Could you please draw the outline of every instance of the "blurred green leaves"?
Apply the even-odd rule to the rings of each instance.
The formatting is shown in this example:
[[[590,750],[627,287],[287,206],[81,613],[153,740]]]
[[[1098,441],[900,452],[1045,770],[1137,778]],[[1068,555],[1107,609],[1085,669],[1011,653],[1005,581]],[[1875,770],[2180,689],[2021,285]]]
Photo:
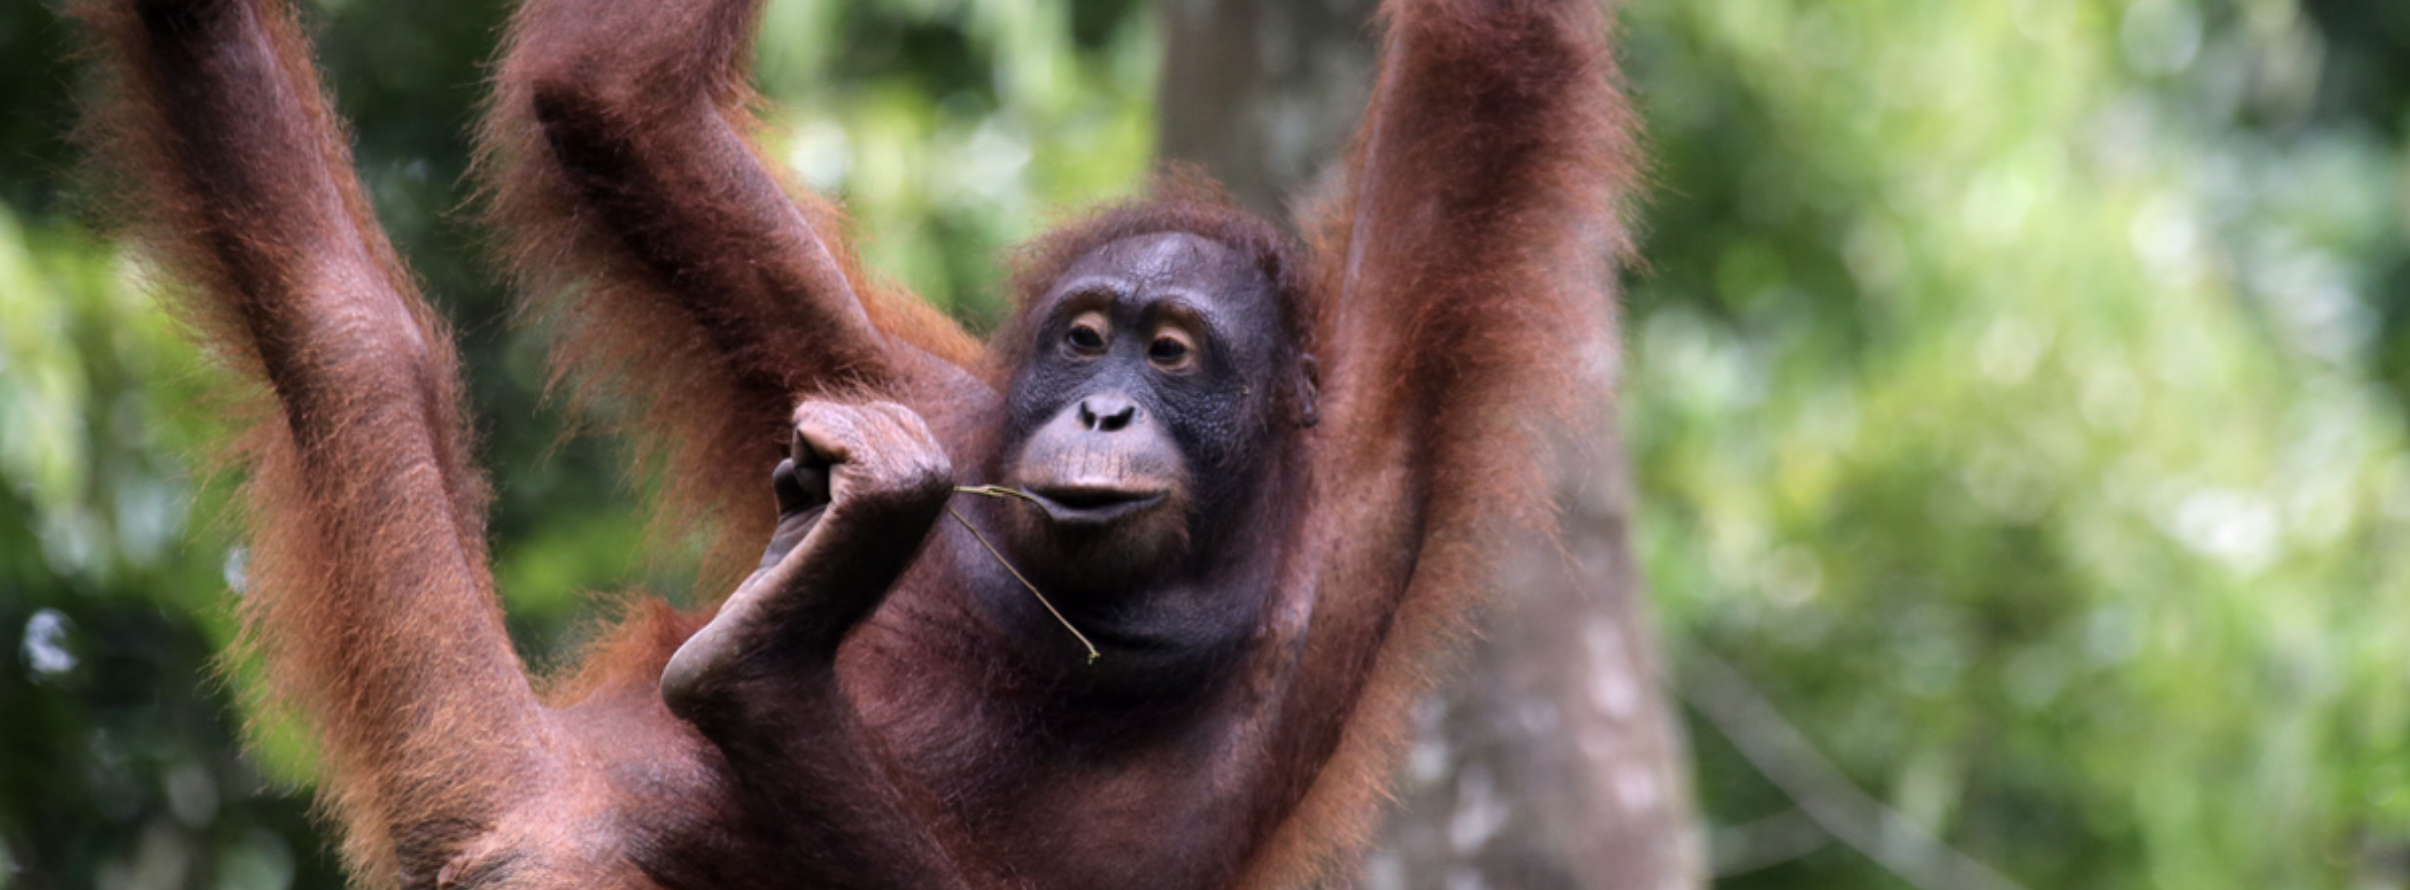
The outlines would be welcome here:
[[[50,572],[105,582],[118,566],[145,567],[157,564],[182,538],[183,473],[172,450],[177,443],[160,436],[156,406],[132,391],[144,382],[190,372],[191,350],[175,337],[170,323],[125,281],[112,252],[72,229],[27,230],[0,206],[0,315],[11,322],[0,334],[0,364],[10,383],[0,391],[0,477],[31,507],[42,559]]]
[[[1151,46],[1152,11],[1140,3],[1058,0],[908,0],[872,5],[800,0],[770,6],[757,76],[765,90],[791,100],[772,116],[766,140],[813,188],[840,198],[857,228],[857,243],[869,263],[932,302],[985,327],[1002,317],[998,250],[1026,239],[1063,211],[1126,193],[1146,172],[1152,143],[1156,56]]]
[[[2405,832],[2401,759],[2410,752],[2402,692],[2410,671],[2410,466],[2399,394],[2374,380],[2375,317],[2410,295],[2379,292],[2373,275],[2404,254],[2403,146],[2346,117],[2319,118],[2318,31],[2287,3],[1634,4],[1625,31],[1663,165],[1647,274],[1636,285],[1626,401],[1643,496],[1643,565],[1677,635],[1737,664],[1848,773],[1913,821],[2031,886],[2392,886]],[[1735,826],[1791,808],[1700,726],[1708,812]],[[1731,880],[1737,887],[1896,885],[1858,856],[1829,849]],[[1746,832],[1728,832],[1731,861],[1752,860]]]

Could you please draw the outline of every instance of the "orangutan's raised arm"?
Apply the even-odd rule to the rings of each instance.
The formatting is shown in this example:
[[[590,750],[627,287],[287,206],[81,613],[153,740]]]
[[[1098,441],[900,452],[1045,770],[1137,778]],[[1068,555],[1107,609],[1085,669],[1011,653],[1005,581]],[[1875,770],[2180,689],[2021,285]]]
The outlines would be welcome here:
[[[636,403],[626,432],[669,457],[674,498],[737,523],[735,537],[752,537],[761,480],[779,458],[788,412],[802,396],[835,390],[906,399],[967,385],[977,346],[951,321],[919,301],[881,291],[865,277],[842,238],[843,223],[832,205],[784,182],[746,136],[754,125],[746,64],[763,0],[528,0],[513,17],[480,142],[479,173],[490,219],[539,314],[555,323],[556,362],[587,387]]]
[[[313,716],[334,807],[351,830],[352,859],[375,872],[431,875],[464,839],[490,823],[501,804],[522,791],[536,761],[537,705],[510,646],[488,573],[484,537],[485,483],[469,462],[452,345],[374,221],[289,10],[266,0],[92,0],[73,7],[101,38],[115,89],[89,126],[136,240],[215,352],[275,398],[247,446],[252,537],[243,607],[250,634],[263,650],[277,696]]]
[[[1599,0],[1389,0],[1381,12],[1388,25],[1379,76],[1356,138],[1341,197],[1305,221],[1318,258],[1324,403],[1317,471],[1330,551],[1318,557],[1313,601],[1288,631],[1305,639],[1294,682],[1275,719],[1295,756],[1331,758],[1301,806],[1308,812],[1369,813],[1376,805],[1364,773],[1380,770],[1401,730],[1402,701],[1420,685],[1431,647],[1483,597],[1501,533],[1545,519],[1549,477],[1540,435],[1551,422],[1608,399],[1584,367],[1614,359],[1598,349],[1612,317],[1613,267],[1631,248],[1619,213],[1636,185],[1638,156]],[[1341,725],[1319,715],[1352,710],[1358,716]],[[1290,847],[1316,848],[1320,839],[1294,837]]]

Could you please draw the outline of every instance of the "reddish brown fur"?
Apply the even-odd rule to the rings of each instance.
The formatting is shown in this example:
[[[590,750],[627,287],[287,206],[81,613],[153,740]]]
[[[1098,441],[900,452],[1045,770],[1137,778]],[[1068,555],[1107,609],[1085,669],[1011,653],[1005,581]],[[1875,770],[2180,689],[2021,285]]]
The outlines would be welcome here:
[[[1179,707],[1142,717],[1061,709],[1063,677],[1016,666],[964,593],[985,566],[958,531],[942,525],[876,615],[847,636],[834,685],[800,678],[761,706],[768,724],[697,727],[672,716],[653,689],[667,658],[707,620],[644,602],[539,704],[504,636],[483,546],[484,482],[470,465],[451,342],[374,224],[291,18],[273,0],[80,0],[75,10],[105,42],[117,98],[93,117],[92,139],[121,182],[130,226],[206,342],[272,403],[245,442],[254,546],[246,615],[279,701],[314,717],[327,761],[325,795],[362,884],[484,882],[499,886],[785,885],[799,880],[944,886],[1313,884],[1359,847],[1402,738],[1403,714],[1485,586],[1497,536],[1545,518],[1538,428],[1597,394],[1575,388],[1578,333],[1610,323],[1610,264],[1630,254],[1620,206],[1634,188],[1636,149],[1598,9],[1583,0],[1390,0],[1387,60],[1339,197],[1307,219],[1312,260],[1300,262],[1190,179],[1174,177],[1153,201],[1109,210],[1039,241],[1017,269],[1025,300],[1098,245],[1145,232],[1189,231],[1252,255],[1282,296],[1284,339],[1320,357],[1320,426],[1267,432],[1278,460],[1257,487],[1277,501],[1222,545],[1237,593],[1267,597],[1257,628]],[[724,542],[706,590],[728,590],[772,527],[763,480],[785,451],[795,399],[833,391],[901,401],[924,416],[963,474],[994,472],[997,381],[1026,358],[1028,331],[1010,323],[985,352],[941,315],[868,280],[832,206],[779,180],[751,145],[744,54],[759,10],[746,0],[536,0],[516,19],[480,143],[487,207],[534,315],[557,332],[553,367],[580,403],[614,417],[666,469],[673,524]],[[1175,743],[1113,742],[1129,733],[1168,733]]]
[[[287,403],[242,437],[253,538],[244,611],[248,642],[266,657],[272,700],[315,716],[326,763],[328,807],[350,826],[348,860],[391,875],[406,843],[453,844],[491,808],[474,787],[501,785],[524,767],[533,702],[504,633],[485,566],[482,477],[470,465],[451,341],[374,224],[294,23],[282,9],[228,4],[74,8],[108,44],[118,100],[94,115],[86,135],[110,162],[130,236],[144,244],[181,310],[222,360]],[[259,120],[213,141],[180,137],[204,121]],[[204,34],[206,39],[180,44],[157,37],[164,28]],[[371,331],[379,319],[410,334]]]

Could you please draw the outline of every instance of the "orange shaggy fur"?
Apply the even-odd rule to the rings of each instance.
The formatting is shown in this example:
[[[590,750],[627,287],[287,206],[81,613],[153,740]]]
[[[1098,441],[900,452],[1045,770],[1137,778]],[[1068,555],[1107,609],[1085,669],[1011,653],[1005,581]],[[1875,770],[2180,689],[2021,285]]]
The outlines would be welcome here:
[[[1636,188],[1638,151],[1601,11],[1591,0],[1388,0],[1385,59],[1338,197],[1304,215],[1310,262],[1234,223],[1211,186],[1174,175],[1151,200],[1101,212],[1030,247],[1016,275],[1025,300],[1095,246],[1126,235],[1187,231],[1256,257],[1284,307],[1282,338],[1319,359],[1320,423],[1270,436],[1300,483],[1276,525],[1237,537],[1227,560],[1259,560],[1271,576],[1262,617],[1210,700],[1260,702],[1259,710],[1217,715],[1233,742],[1210,764],[1152,760],[1080,786],[1006,740],[962,755],[962,774],[911,774],[894,753],[920,744],[916,696],[880,699],[869,690],[901,688],[978,711],[980,690],[1013,687],[998,668],[879,662],[886,644],[851,646],[838,668],[878,677],[845,687],[874,740],[826,731],[872,767],[790,772],[817,820],[861,819],[872,862],[943,850],[967,887],[1035,882],[1021,863],[1135,858],[1191,883],[1255,887],[1314,886],[1362,849],[1404,739],[1406,713],[1487,591],[1501,535],[1547,527],[1544,427],[1606,394],[1579,388],[1580,346],[1611,321],[1612,269],[1633,251],[1624,207]],[[260,422],[240,441],[254,554],[243,616],[277,704],[308,715],[324,755],[326,807],[346,831],[346,859],[363,885],[600,886],[846,880],[831,861],[742,839],[784,836],[741,807],[747,768],[666,711],[653,687],[669,654],[709,619],[638,601],[576,671],[537,694],[509,645],[485,552],[486,483],[473,464],[451,338],[376,225],[292,14],[277,0],[74,0],[71,9],[99,37],[110,96],[86,126],[130,239],[144,249],[174,308],[258,396]],[[745,57],[760,10],[753,0],[529,0],[507,37],[477,161],[483,204],[531,317],[552,331],[554,379],[578,404],[612,417],[668,479],[665,531],[708,535],[707,591],[733,587],[773,531],[765,481],[788,447],[797,399],[841,392],[908,404],[970,454],[993,453],[980,426],[1002,378],[1027,358],[1030,330],[1017,320],[984,347],[937,311],[872,279],[848,245],[837,208],[782,179],[754,146]],[[1116,802],[1186,789],[1197,770],[1228,771],[1209,800],[1164,801],[1233,817],[1225,849],[1184,849],[1139,824],[1057,843],[973,834],[995,814],[959,811],[974,784]],[[979,639],[942,562],[923,560],[893,621]]]

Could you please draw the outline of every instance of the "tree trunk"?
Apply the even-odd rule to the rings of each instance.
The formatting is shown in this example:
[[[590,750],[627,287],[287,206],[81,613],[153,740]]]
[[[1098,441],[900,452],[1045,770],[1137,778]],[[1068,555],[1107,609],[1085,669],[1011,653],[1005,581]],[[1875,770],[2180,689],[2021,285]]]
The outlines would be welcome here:
[[[1694,827],[1685,749],[1665,690],[1629,544],[1630,478],[1614,423],[1606,419],[1564,450],[1558,495],[1561,550],[1537,542],[1511,555],[1500,600],[1482,622],[1483,637],[1458,675],[1419,706],[1414,747],[1395,791],[1400,805],[1387,822],[1364,883],[1374,888],[1615,888],[1619,890],[1680,890],[1703,885],[1700,851]]]
[[[1163,160],[1196,164],[1215,176],[1248,208],[1285,224],[1288,198],[1342,153],[1369,92],[1374,49],[1368,22],[1375,5],[1371,0],[1161,0],[1165,52],[1161,82],[1158,153]]]

